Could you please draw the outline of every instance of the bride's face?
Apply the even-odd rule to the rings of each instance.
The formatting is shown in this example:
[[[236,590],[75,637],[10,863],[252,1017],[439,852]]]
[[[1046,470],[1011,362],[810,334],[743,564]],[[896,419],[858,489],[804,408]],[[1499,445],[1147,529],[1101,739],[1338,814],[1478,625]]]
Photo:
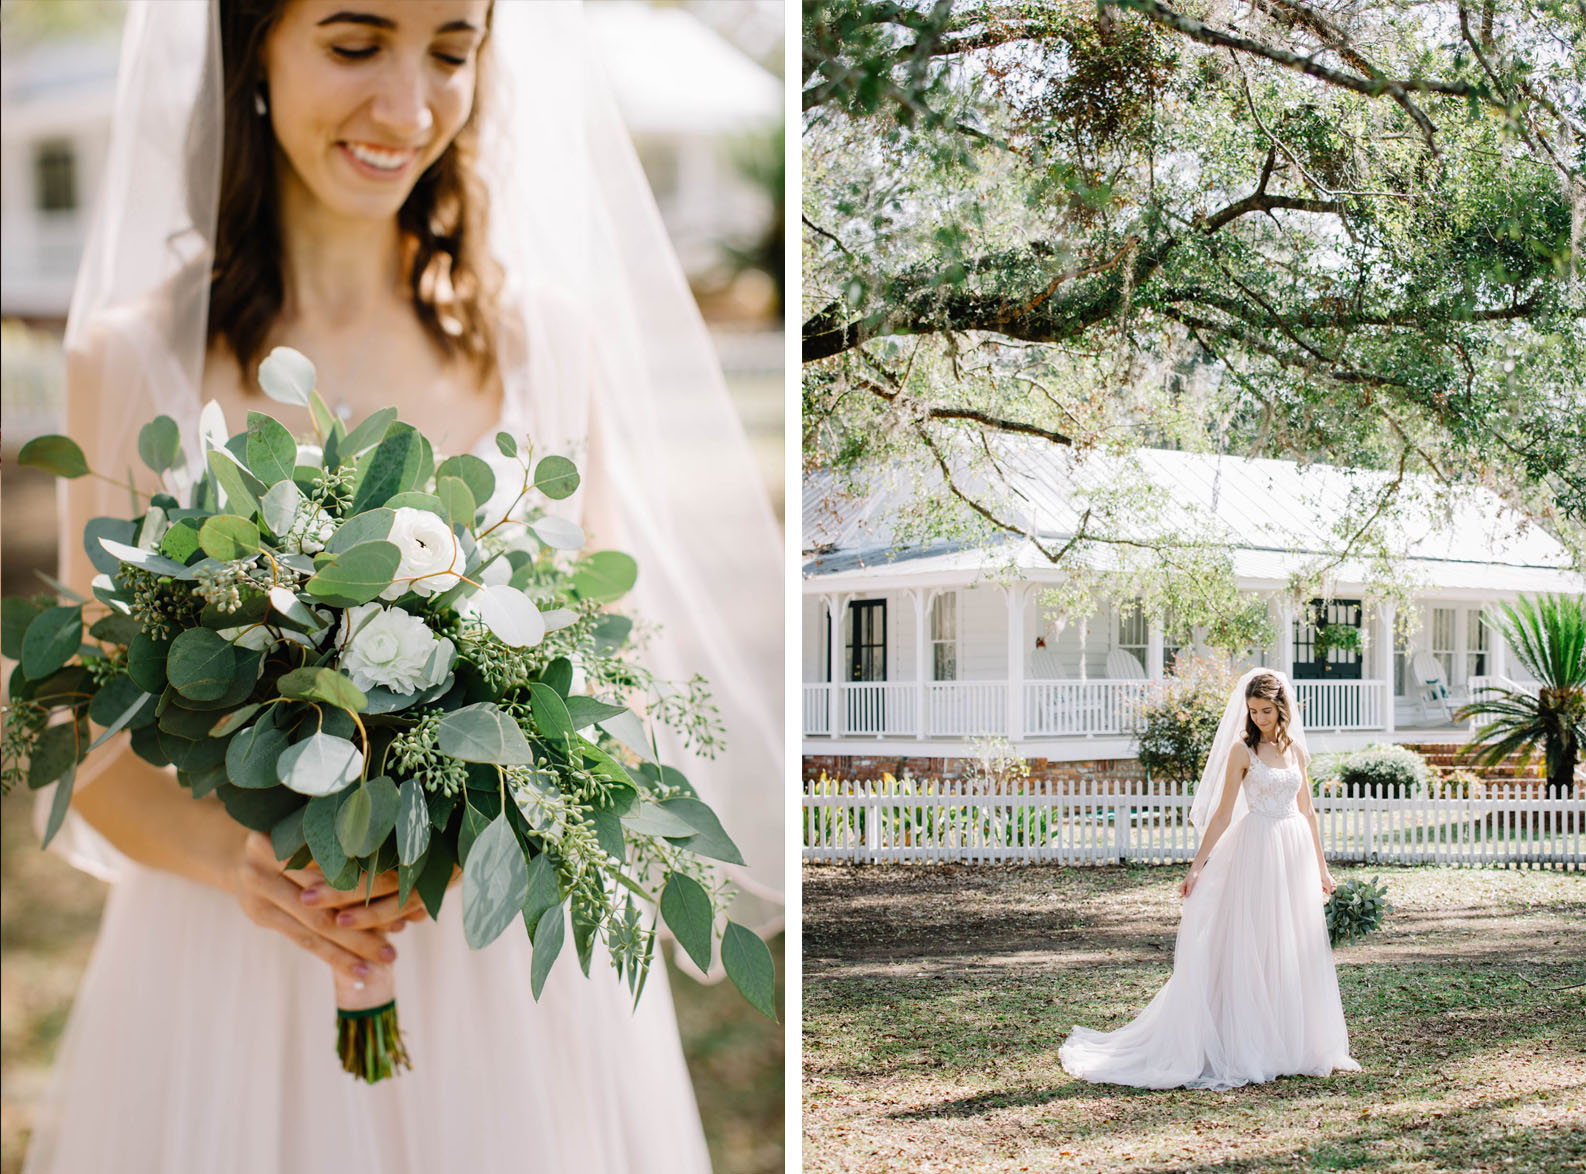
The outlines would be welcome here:
[[[1259,698],[1251,698],[1246,700],[1251,721],[1265,734],[1271,733],[1276,725],[1278,713],[1276,705],[1272,701]]]
[[[345,216],[380,218],[394,217],[423,172],[439,158],[468,118],[474,99],[478,47],[485,34],[489,0],[289,0],[266,40],[262,53],[271,125],[290,172],[317,201]]]

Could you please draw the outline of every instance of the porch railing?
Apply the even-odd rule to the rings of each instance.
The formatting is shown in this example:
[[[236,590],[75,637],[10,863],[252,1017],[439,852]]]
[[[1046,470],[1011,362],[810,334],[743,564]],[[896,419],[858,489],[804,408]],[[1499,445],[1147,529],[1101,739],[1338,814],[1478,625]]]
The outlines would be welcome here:
[[[1324,681],[1300,680],[1293,683],[1306,730],[1370,730],[1384,728],[1385,683],[1377,680]]]
[[[1007,710],[1008,686],[1006,682],[984,681],[949,681],[927,683],[927,736],[977,737],[990,734],[1004,734],[1008,733]]]
[[[840,684],[839,736],[977,737],[989,734],[1009,734],[1007,681],[934,681],[924,683],[925,707],[923,728],[919,712],[919,682],[850,682]],[[1143,680],[1028,680],[1023,687],[1023,737],[1122,736],[1131,731],[1137,709],[1152,683]],[[1338,681],[1295,681],[1296,694],[1307,730],[1374,730],[1384,728],[1387,683],[1376,680]],[[831,736],[830,684],[806,684],[803,689],[803,733],[809,736]],[[1496,678],[1472,678],[1474,684]]]
[[[1044,680],[1025,683],[1025,732],[1027,736],[1065,736],[1127,733],[1133,728],[1138,707],[1151,682],[1142,680],[1100,680],[1096,681]]]
[[[917,728],[917,690],[913,682],[850,682],[841,684],[843,700],[841,715],[844,733],[858,735],[913,735]]]

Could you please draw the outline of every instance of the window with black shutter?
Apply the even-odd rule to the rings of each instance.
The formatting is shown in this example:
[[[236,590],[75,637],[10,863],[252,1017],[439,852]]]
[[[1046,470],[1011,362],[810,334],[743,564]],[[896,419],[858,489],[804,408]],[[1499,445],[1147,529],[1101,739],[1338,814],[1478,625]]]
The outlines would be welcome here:
[[[1335,639],[1330,646],[1322,637],[1322,629],[1335,627],[1361,629],[1363,622],[1362,600],[1311,599],[1306,606],[1295,613],[1293,628],[1293,655],[1292,678],[1299,679],[1358,680],[1362,678],[1362,649],[1358,647],[1339,647]]]

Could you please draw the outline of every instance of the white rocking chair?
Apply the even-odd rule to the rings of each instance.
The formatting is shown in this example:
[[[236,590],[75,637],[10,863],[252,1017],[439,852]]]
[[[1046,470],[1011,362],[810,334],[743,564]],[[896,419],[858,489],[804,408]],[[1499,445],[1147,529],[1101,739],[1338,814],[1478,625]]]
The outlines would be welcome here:
[[[1109,652],[1107,660],[1107,675],[1110,680],[1146,680],[1147,676],[1145,669],[1133,653],[1121,648],[1115,648]]]
[[[1426,651],[1416,651],[1410,658],[1410,674],[1415,685],[1418,705],[1422,716],[1427,716],[1435,706],[1450,721],[1454,720],[1450,692],[1442,664],[1434,655]]]

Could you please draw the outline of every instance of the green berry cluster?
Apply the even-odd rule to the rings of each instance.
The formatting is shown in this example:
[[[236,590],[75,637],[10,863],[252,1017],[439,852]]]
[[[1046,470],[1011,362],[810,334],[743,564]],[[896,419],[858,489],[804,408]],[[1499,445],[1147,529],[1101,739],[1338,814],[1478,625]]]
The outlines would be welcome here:
[[[123,567],[120,573],[120,583],[132,593],[131,614],[155,640],[172,639],[178,632],[197,625],[205,600],[178,581],[160,577],[139,567]]]
[[[4,731],[0,738],[0,793],[9,793],[13,785],[26,780],[27,770],[23,764],[30,756],[39,736],[47,725],[50,712],[48,708],[28,701],[17,701],[6,705],[4,712]]]
[[[413,777],[427,790],[451,796],[460,793],[466,782],[466,767],[464,763],[439,751],[436,739],[436,729],[445,712],[437,708],[420,711],[418,724],[396,735],[390,745],[388,753],[393,760],[397,777]]]
[[[259,585],[252,576],[253,560],[240,560],[211,567],[201,567],[195,570],[195,593],[205,601],[227,615],[241,608],[244,593],[251,595],[258,593]]]
[[[351,504],[354,496],[354,471],[349,465],[333,470],[322,470],[315,473],[306,495],[308,500],[333,517],[340,518]]]

